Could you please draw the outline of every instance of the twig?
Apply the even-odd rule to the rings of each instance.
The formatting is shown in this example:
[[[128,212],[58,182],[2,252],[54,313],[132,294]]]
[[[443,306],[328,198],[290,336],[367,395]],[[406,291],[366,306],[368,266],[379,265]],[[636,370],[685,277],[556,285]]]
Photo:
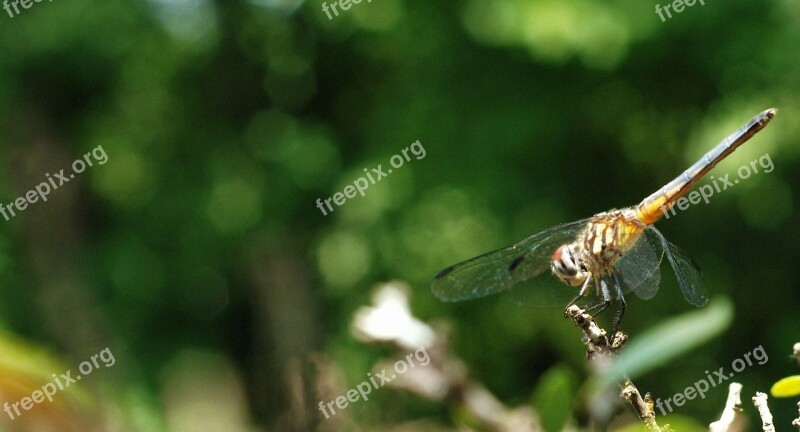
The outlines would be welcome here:
[[[573,321],[577,327],[581,328],[584,332],[585,337],[593,344],[598,345],[608,345],[606,334],[606,331],[602,329],[597,325],[592,316],[576,305],[572,305],[565,310],[565,315]]]
[[[570,318],[576,326],[584,332],[583,341],[587,346],[586,360],[608,360],[616,356],[617,351],[627,342],[627,335],[620,331],[613,336],[613,340],[609,342],[606,331],[598,326],[593,317],[576,305],[572,305],[565,310],[565,316]],[[649,395],[643,398],[638,390],[627,376],[621,386],[620,397],[629,402],[639,418],[645,425],[648,430],[662,431],[655,419],[655,413]]]
[[[620,394],[621,397],[629,402],[640,419],[645,425],[648,430],[661,431],[661,429],[655,420],[655,413],[652,407],[652,400],[649,404],[644,400],[638,390],[628,378],[623,385],[623,388]]]
[[[588,347],[586,357],[590,360],[594,358],[598,355],[612,357],[624,344],[627,340],[627,336],[621,331],[614,335],[614,340],[609,342],[606,331],[598,326],[592,316],[576,305],[572,305],[565,310],[565,316],[571,319],[578,328],[582,329],[584,333],[583,342]]]
[[[773,423],[773,418],[767,404],[767,394],[758,391],[752,399],[754,404],[758,410],[760,416],[762,420],[762,428],[764,432],[776,432]]]
[[[734,383],[729,384],[729,392],[725,407],[719,419],[709,425],[710,432],[728,432],[736,420],[737,416],[742,410],[741,393],[743,386],[739,383]]]

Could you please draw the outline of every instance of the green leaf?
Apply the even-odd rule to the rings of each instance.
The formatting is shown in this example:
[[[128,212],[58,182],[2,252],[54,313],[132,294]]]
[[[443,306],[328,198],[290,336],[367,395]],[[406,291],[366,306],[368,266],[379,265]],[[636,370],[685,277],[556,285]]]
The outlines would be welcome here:
[[[572,400],[577,388],[577,379],[572,369],[564,365],[557,365],[546,371],[541,377],[533,395],[532,402],[534,408],[539,414],[541,424],[546,431],[553,432],[561,431],[572,412]]]
[[[664,364],[684,354],[719,334],[730,325],[733,315],[733,306],[727,298],[721,298],[712,302],[703,310],[687,313],[669,320],[639,335],[633,336],[628,344],[621,350],[619,355],[603,375],[593,377],[588,384],[595,395],[620,382],[626,374],[631,379]]]
[[[780,380],[773,385],[771,389],[771,393],[773,397],[790,397],[800,395],[800,375],[795,375],[784,378]]]
[[[669,430],[680,432],[708,432],[708,426],[701,423],[694,419],[684,416],[671,414],[665,417],[658,417],[657,422],[662,429],[668,425]],[[614,432],[649,432],[643,424],[637,422],[628,425],[619,429],[614,430]]]

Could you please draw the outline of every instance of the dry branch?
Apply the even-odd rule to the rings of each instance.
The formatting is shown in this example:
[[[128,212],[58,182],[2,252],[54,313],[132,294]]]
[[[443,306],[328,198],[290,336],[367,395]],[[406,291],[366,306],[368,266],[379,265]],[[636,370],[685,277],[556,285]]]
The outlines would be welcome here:
[[[734,383],[729,384],[729,392],[725,407],[719,419],[709,425],[710,432],[727,432],[731,431],[731,428],[742,410],[741,393],[743,386],[739,383]]]
[[[655,413],[652,407],[652,403],[647,403],[642,397],[638,390],[629,379],[624,382],[620,396],[624,399],[628,401],[633,408],[640,420],[644,423],[648,430],[660,431],[661,429],[655,420]]]
[[[764,432],[776,432],[773,423],[773,418],[767,404],[767,394],[758,391],[752,399],[754,404],[758,410],[762,421],[762,428]]]
[[[576,326],[582,330],[584,334],[582,341],[587,347],[586,357],[588,360],[605,361],[614,358],[618,350],[622,348],[627,340],[627,336],[621,331],[612,336],[613,340],[609,341],[606,331],[598,326],[593,317],[576,305],[572,305],[565,310],[565,316],[571,319]],[[662,429],[656,422],[652,402],[648,403],[628,377],[620,384],[621,388],[620,397],[629,402],[639,418],[648,430],[661,431]],[[664,430],[669,430],[667,426]]]

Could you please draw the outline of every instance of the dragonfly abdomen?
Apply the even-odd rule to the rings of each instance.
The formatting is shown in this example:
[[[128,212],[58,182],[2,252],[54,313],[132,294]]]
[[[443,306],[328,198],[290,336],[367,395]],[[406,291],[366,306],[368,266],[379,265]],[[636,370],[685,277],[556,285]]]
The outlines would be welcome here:
[[[760,113],[713,148],[680,175],[663,187],[643,200],[637,207],[636,218],[648,225],[658,220],[675,202],[679,198],[691,189],[694,185],[698,181],[716,165],[759,131],[765,127],[776,114],[776,109],[772,108]]]

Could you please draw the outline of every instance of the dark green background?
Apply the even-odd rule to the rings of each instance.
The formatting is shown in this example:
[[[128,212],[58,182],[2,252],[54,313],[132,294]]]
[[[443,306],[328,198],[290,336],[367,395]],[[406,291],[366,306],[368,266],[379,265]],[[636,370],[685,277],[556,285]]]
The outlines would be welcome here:
[[[711,297],[728,296],[736,307],[733,325],[716,340],[637,380],[638,388],[666,398],[762,344],[770,362],[741,372],[748,415],[755,419],[749,396],[798,369],[787,357],[800,336],[796,268],[800,230],[794,210],[799,188],[800,5],[791,0],[706,0],[661,23],[651,1],[461,1],[377,0],[356,5],[329,21],[319,3],[286,0],[58,1],[37,3],[14,18],[0,12],[0,202],[8,203],[94,147],[102,145],[110,158],[9,221],[0,220],[0,322],[5,330],[33,346],[45,347],[68,367],[109,345],[118,363],[86,384],[129,430],[174,430],[172,402],[194,391],[180,382],[208,382],[209,400],[240,408],[256,430],[283,430],[290,415],[288,381],[311,367],[309,352],[321,355],[343,374],[344,390],[360,382],[373,363],[389,351],[355,342],[348,328],[355,309],[367,303],[376,283],[398,279],[413,286],[412,310],[421,318],[452,322],[454,349],[475,376],[509,406],[527,402],[547,368],[564,363],[583,381],[586,374],[579,334],[558,310],[529,310],[495,297],[461,304],[441,304],[429,291],[431,277],[443,267],[513,242],[549,226],[635,203],[664,184],[756,113],[774,105],[780,112],[771,125],[712,172],[721,176],[768,152],[776,167],[658,224],[663,233],[701,263]],[[443,407],[382,388],[379,398],[347,409],[365,430],[381,430],[416,418],[451,428],[455,419]],[[315,199],[329,197],[418,139],[427,157],[411,161],[326,217],[316,208]],[[661,292],[651,301],[631,300],[624,328],[633,336],[688,309],[665,266]],[[679,410],[704,425],[717,418],[725,400],[724,388]],[[770,399],[777,423],[785,430],[796,413],[795,401]],[[238,383],[242,399],[223,398],[213,391],[217,382]],[[304,373],[305,398],[315,404],[313,373]],[[310,405],[307,428],[315,428],[319,413]],[[17,356],[7,343],[0,357]]]

